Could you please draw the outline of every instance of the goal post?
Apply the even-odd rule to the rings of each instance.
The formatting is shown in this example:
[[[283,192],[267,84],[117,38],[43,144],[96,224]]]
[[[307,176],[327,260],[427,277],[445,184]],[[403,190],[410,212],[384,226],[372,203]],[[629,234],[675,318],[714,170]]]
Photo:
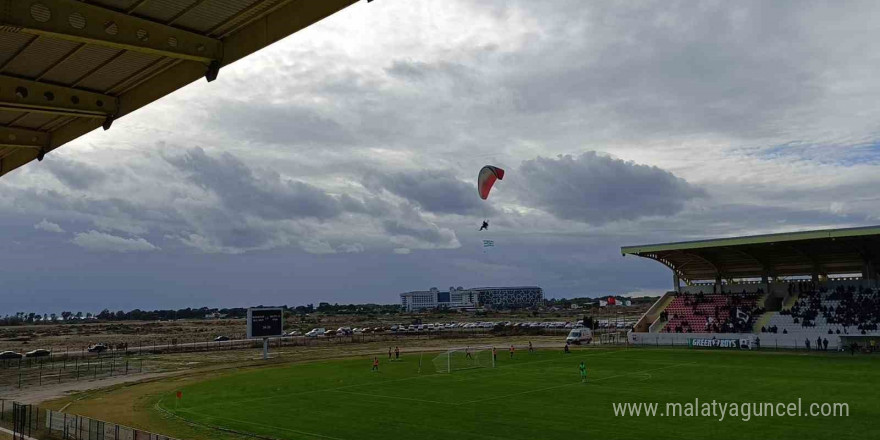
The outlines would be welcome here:
[[[495,368],[495,360],[492,346],[471,346],[469,347],[462,347],[452,348],[444,352],[437,355],[432,361],[436,371],[439,373],[450,373],[454,371],[478,368]]]

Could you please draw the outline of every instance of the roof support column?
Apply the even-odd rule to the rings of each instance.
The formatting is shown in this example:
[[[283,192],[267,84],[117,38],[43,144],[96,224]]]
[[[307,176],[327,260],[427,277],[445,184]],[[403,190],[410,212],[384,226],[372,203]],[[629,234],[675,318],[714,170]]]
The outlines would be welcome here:
[[[673,290],[676,292],[680,292],[680,280],[679,276],[677,272],[673,270]]]
[[[869,259],[866,259],[863,266],[862,275],[862,279],[872,281],[875,286],[878,284],[878,273],[877,268],[873,260]]]
[[[719,272],[716,276],[715,283],[713,289],[715,290],[712,292],[718,294],[723,293],[722,275]]]

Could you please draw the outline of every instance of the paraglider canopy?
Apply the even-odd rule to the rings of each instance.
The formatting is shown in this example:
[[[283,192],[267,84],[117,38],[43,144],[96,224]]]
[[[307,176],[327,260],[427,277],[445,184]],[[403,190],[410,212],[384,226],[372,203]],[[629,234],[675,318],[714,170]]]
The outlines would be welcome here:
[[[504,174],[504,170],[496,167],[487,165],[480,170],[478,177],[478,191],[480,196],[484,201],[488,198],[490,191],[497,180],[503,180]]]

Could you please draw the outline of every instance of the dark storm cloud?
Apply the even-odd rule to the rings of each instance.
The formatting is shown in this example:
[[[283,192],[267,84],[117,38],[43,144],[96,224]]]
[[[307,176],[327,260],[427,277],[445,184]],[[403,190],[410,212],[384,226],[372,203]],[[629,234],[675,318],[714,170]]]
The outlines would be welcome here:
[[[814,53],[802,24],[803,13],[792,10],[793,3],[767,2],[713,3],[667,2],[629,3],[625,6],[612,3],[593,3],[588,7],[579,2],[556,3],[522,1],[491,4],[495,8],[523,9],[544,18],[543,32],[530,40],[530,49],[502,61],[507,71],[500,83],[517,94],[520,111],[531,114],[563,110],[596,111],[598,117],[624,124],[641,133],[722,133],[740,136],[776,135],[780,111],[815,101],[825,93],[816,75],[821,71],[805,60]]]
[[[590,152],[574,157],[567,155],[554,159],[538,157],[537,159],[524,161],[519,170],[521,177],[517,182],[518,196],[526,205],[542,209],[559,218],[594,224],[601,224],[618,220],[629,220],[649,216],[666,216],[675,214],[683,209],[686,201],[704,195],[703,191],[669,172],[656,167],[637,164]]]
[[[107,177],[105,172],[86,163],[78,162],[55,156],[44,162],[46,167],[52,175],[69,188],[76,190],[85,190],[94,185],[102,183]]]
[[[455,234],[450,230],[446,229],[442,229],[435,224],[422,221],[409,220],[386,220],[382,223],[385,231],[392,236],[413,238],[417,241],[444,248],[457,247],[458,243]]]
[[[221,106],[223,110],[212,114],[212,122],[215,127],[236,138],[251,142],[290,145],[318,145],[325,146],[351,143],[355,138],[348,128],[327,114],[333,115],[332,109],[321,110],[293,103],[277,104],[269,102],[251,102],[225,101]]]
[[[186,174],[187,178],[216,195],[221,199],[226,209],[238,212],[244,212],[267,219],[273,220],[310,217],[320,219],[329,219],[337,216],[342,212],[338,200],[330,196],[323,190],[303,182],[283,179],[277,172],[268,171],[260,173],[250,168],[238,158],[229,153],[223,153],[218,157],[210,156],[202,148],[193,148],[183,156],[167,158],[168,162]]]
[[[397,292],[438,285],[539,284],[550,297],[593,295],[669,287],[670,271],[656,262],[619,255],[621,245],[878,223],[876,132],[879,112],[877,2],[848,2],[846,8],[828,2],[790,1],[691,2],[687,1],[587,2],[580,0],[452,0],[445,2],[390,0],[377,5],[392,12],[376,17],[374,8],[351,8],[229,67],[216,83],[198,82],[123,119],[113,131],[92,134],[0,180],[0,267],[5,267],[0,308],[61,307],[113,308],[238,305],[250,300],[268,303],[395,301]],[[490,218],[498,252],[483,252],[471,172],[490,162],[511,170],[494,203],[504,214]],[[675,168],[674,173],[582,152],[588,144],[637,162]],[[423,185],[408,185],[414,169],[446,169]],[[792,143],[816,145],[814,150],[771,148]],[[846,153],[830,156],[829,140]],[[866,148],[853,155],[853,138]],[[206,151],[185,150],[203,144]]]
[[[421,170],[392,173],[388,172],[376,172],[369,175],[365,178],[365,186],[376,191],[384,189],[391,193],[415,203],[425,211],[442,214],[475,215],[485,213],[489,209],[478,197],[474,183],[467,183],[459,179],[450,170]]]

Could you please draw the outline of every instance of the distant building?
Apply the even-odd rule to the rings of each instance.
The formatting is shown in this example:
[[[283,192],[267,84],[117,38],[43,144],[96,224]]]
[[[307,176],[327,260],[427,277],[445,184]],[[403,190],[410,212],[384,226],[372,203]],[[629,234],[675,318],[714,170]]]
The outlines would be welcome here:
[[[438,308],[465,309],[485,308],[498,309],[508,309],[537,307],[543,304],[543,290],[539,287],[528,286],[524,287],[485,287],[466,289],[459,287],[450,287],[449,291],[441,291],[435,287],[425,291],[413,291],[400,294],[401,306],[408,311]]]

